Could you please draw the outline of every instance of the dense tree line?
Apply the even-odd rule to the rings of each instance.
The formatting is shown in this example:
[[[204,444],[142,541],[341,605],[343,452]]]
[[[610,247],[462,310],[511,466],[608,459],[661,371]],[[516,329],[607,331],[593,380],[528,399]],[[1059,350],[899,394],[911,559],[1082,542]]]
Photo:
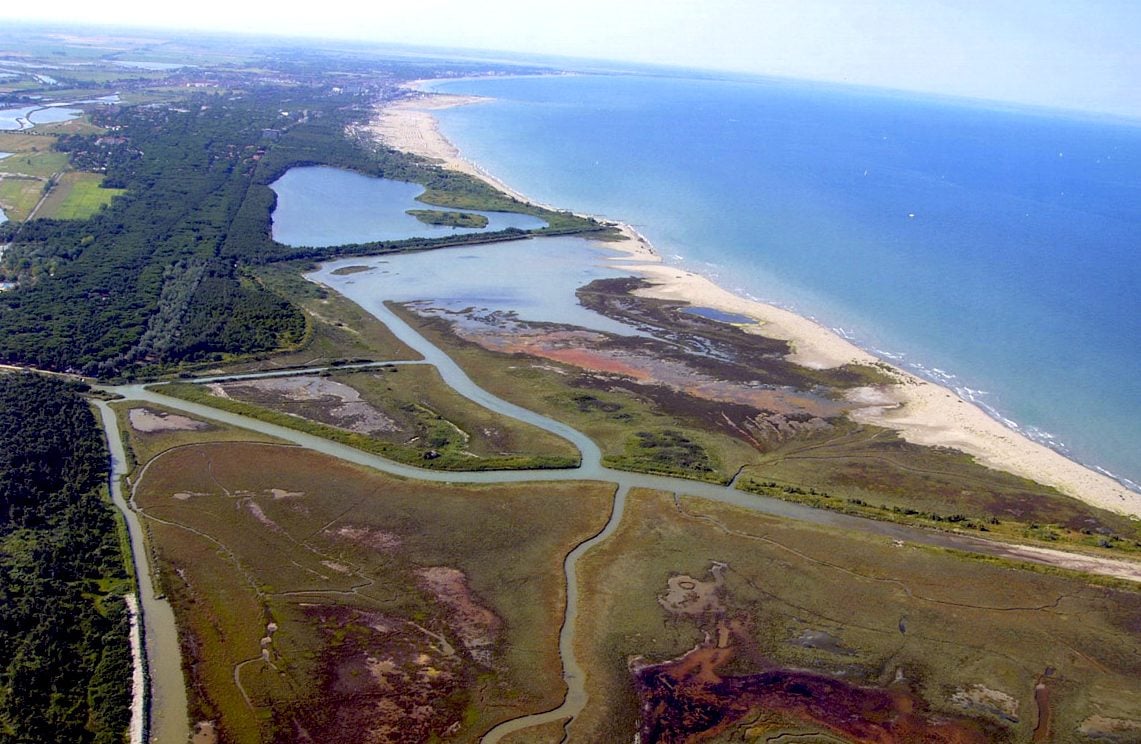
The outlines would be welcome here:
[[[108,460],[101,432],[86,401],[66,383],[36,375],[0,374],[0,742],[121,742],[130,718],[131,657],[128,638],[129,620],[121,594],[129,585],[115,516],[104,495]]]
[[[255,78],[241,95],[198,94],[172,105],[109,107],[91,115],[104,133],[63,135],[56,142],[75,168],[105,173],[104,185],[128,190],[88,220],[40,220],[0,227],[0,237],[13,241],[0,263],[0,279],[18,280],[18,289],[0,294],[0,361],[105,378],[155,371],[273,349],[299,341],[305,333],[305,318],[295,305],[251,280],[244,268],[252,264],[426,248],[523,236],[518,231],[321,248],[291,248],[274,242],[270,230],[275,196],[269,185],[293,166],[318,164],[350,168],[366,174],[419,183],[427,189],[424,200],[451,208],[500,209],[535,214],[549,221],[551,233],[601,229],[592,221],[519,203],[478,180],[354,136],[355,124],[369,115],[367,100],[331,95],[325,86],[287,87],[258,84]]]
[[[5,272],[20,281],[19,289],[0,295],[0,357],[7,361],[110,377],[139,364],[164,364],[225,354],[267,350],[301,337],[305,320],[297,308],[242,277],[240,257],[222,252],[264,150],[264,129],[296,123],[281,114],[282,100],[252,96],[236,100],[203,95],[176,107],[121,107],[99,112],[98,120],[108,134],[69,137],[61,141],[73,162],[105,169],[106,182],[129,190],[106,209],[84,221],[35,220],[22,226],[5,259]],[[198,273],[189,280],[180,273],[184,268]],[[240,322],[256,322],[257,328],[237,328]],[[263,228],[268,233],[268,212],[262,215]]]

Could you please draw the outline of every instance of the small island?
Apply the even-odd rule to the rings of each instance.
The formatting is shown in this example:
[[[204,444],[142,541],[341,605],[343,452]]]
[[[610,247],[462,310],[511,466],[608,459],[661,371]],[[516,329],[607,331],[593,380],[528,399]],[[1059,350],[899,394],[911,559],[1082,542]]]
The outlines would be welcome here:
[[[489,221],[486,216],[474,213],[454,211],[412,209],[405,212],[423,223],[430,225],[445,226],[464,228],[481,229],[487,227]]]

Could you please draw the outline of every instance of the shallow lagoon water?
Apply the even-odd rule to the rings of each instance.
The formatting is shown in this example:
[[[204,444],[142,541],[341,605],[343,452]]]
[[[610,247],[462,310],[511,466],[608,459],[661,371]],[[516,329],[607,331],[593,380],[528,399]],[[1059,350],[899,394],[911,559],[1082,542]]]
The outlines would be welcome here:
[[[325,264],[310,277],[330,286],[366,307],[377,298],[399,302],[430,301],[432,305],[453,310],[475,308],[514,312],[521,320],[561,323],[622,335],[636,335],[634,329],[578,305],[574,290],[595,279],[628,276],[630,272],[605,265],[608,258],[620,255],[598,247],[586,240],[572,237],[551,237],[471,247],[460,247],[380,257],[350,258]],[[334,272],[349,267],[369,267],[367,271],[338,274]]]
[[[425,189],[418,184],[373,177],[345,170],[323,166],[308,166],[291,169],[271,185],[277,196],[277,205],[273,213],[273,238],[284,245],[317,247],[418,238],[433,238],[459,234],[490,232],[513,228],[527,230],[545,227],[545,221],[529,215],[471,210],[462,211],[486,216],[489,224],[483,228],[460,228],[426,224],[405,212],[411,209],[444,209],[415,200]]]
[[[28,129],[37,124],[60,123],[76,118],[82,114],[82,110],[60,106],[45,107],[41,105],[30,106],[0,110],[0,130],[13,131]]]

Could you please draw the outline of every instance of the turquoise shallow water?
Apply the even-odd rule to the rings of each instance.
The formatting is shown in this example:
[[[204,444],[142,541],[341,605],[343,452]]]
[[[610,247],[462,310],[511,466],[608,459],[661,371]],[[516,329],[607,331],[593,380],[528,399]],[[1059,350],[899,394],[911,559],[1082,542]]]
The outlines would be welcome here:
[[[629,76],[566,76],[452,81],[436,89],[490,96],[496,103],[439,111],[443,131],[470,159],[539,201],[631,222],[670,260],[713,277],[727,288],[811,315],[881,355],[952,387],[1019,429],[1083,462],[1141,482],[1141,306],[1141,126],[784,82],[707,80]]]

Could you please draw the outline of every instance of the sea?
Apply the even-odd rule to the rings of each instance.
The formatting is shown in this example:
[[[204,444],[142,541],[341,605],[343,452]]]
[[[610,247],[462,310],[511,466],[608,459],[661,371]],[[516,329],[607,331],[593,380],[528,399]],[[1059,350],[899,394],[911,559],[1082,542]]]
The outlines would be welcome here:
[[[486,171],[540,202],[630,223],[651,241],[667,262],[705,274],[727,289],[810,316],[886,360],[952,388],[1009,426],[1137,489],[1141,471],[1141,122],[858,88],[758,78],[713,79],[703,75],[593,75],[471,78],[432,84],[432,90],[489,97],[489,102],[438,111],[442,132]]]

